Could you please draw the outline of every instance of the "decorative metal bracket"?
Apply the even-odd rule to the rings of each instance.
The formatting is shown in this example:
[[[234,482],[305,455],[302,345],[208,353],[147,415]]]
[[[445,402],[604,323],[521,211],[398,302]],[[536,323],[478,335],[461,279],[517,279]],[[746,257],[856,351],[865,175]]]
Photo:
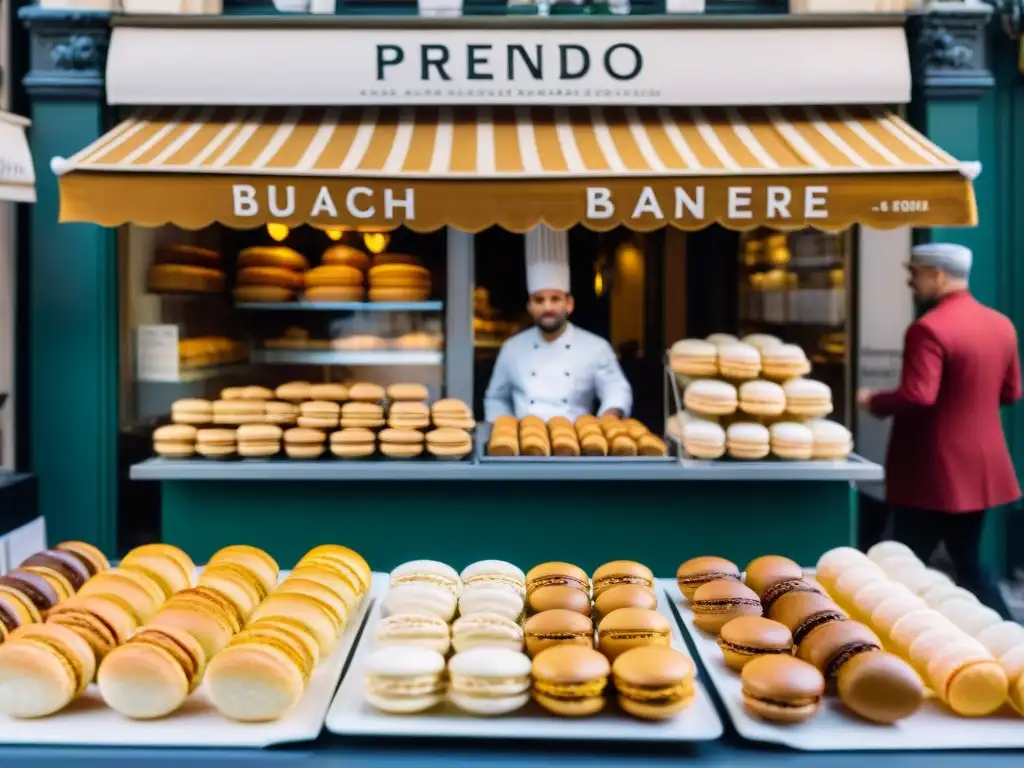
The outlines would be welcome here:
[[[106,62],[110,33],[108,13],[44,9],[34,5],[21,8],[18,15],[30,34],[30,69],[24,80],[25,86],[34,97],[47,97],[92,99],[101,97],[104,85]]]
[[[951,2],[937,2],[925,7],[925,12],[913,16],[909,27],[914,53],[914,69],[915,85],[920,88],[931,98],[976,98],[994,86],[994,79],[988,67],[986,30],[993,13],[992,5],[974,0],[961,3]]]

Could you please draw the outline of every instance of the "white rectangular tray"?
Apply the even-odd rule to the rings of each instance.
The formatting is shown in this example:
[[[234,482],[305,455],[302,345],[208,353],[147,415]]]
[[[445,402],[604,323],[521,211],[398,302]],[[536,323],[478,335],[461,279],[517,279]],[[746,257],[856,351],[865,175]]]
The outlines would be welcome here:
[[[495,718],[479,717],[464,713],[446,702],[427,712],[415,715],[390,715],[376,710],[365,702],[364,662],[374,649],[377,625],[380,621],[382,600],[377,599],[342,683],[327,715],[326,729],[335,734],[369,736],[602,741],[707,741],[719,738],[723,732],[723,727],[708,693],[700,681],[696,683],[695,703],[675,719],[656,723],[637,720],[619,711],[613,700],[600,715],[588,718],[561,718],[546,712],[533,702],[517,712]],[[689,655],[669,605],[663,604],[660,611],[671,621],[673,629],[672,645]]]
[[[221,716],[209,701],[202,686],[193,693],[181,709],[165,718],[146,721],[129,720],[105,706],[96,685],[61,712],[46,718],[22,720],[0,715],[0,744],[29,744],[55,746],[97,746],[243,748],[260,748],[281,744],[315,740],[321,733],[324,719],[344,668],[363,625],[373,606],[372,595],[367,597],[359,611],[352,616],[335,650],[315,671],[300,702],[279,720],[267,723],[240,723]]]
[[[726,667],[715,638],[697,629],[693,623],[693,614],[673,579],[661,579],[661,584],[669,600],[674,603],[702,663],[739,735],[749,740],[784,745],[798,750],[815,751],[931,750],[970,749],[1024,748],[1024,719],[1007,710],[996,716],[985,718],[961,718],[951,713],[935,700],[930,700],[914,715],[893,725],[872,724],[846,712],[837,697],[826,697],[819,712],[808,722],[795,725],[772,724],[749,716],[743,708],[740,675]]]

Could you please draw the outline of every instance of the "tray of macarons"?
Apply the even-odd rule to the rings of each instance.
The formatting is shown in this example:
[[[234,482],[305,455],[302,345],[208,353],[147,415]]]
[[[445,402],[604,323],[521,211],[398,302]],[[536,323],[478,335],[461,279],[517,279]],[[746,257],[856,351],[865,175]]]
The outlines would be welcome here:
[[[96,547],[71,541],[31,559],[0,586],[0,604],[6,636],[0,647],[0,743],[200,747],[262,747],[317,738],[350,651],[373,602],[369,595],[373,576],[366,562],[353,549],[325,544],[309,551],[290,572],[281,572],[271,555],[255,547],[234,544],[218,551],[201,570],[182,549],[166,544],[143,545],[130,551],[114,568]],[[44,585],[61,586],[62,578],[78,588],[70,596]]]
[[[507,561],[487,560],[470,564],[460,573],[444,563],[420,559],[395,568],[372,613],[328,715],[326,729],[339,735],[609,741],[700,741],[717,739],[723,727],[691,660],[669,606],[658,601],[651,571],[639,563],[624,560],[607,563],[590,576],[577,566],[560,562],[542,563],[526,573]]]
[[[865,554],[846,546],[825,553],[812,573],[786,557],[767,555],[754,559],[742,572],[736,564],[717,556],[696,557],[680,565],[676,580],[663,583],[738,733],[745,738],[811,751],[975,749],[1024,748],[1024,628],[1003,619],[941,573],[925,567],[906,546],[885,541]]]
[[[678,456],[671,453],[665,440],[655,435],[642,423],[635,419],[623,419],[610,415],[598,417],[586,414],[572,422],[568,418],[555,416],[547,422],[536,416],[528,415],[519,420],[509,415],[498,417],[493,424],[482,425],[477,443],[478,460],[482,463],[523,462],[551,463],[566,462],[630,463],[669,462],[678,460]]]

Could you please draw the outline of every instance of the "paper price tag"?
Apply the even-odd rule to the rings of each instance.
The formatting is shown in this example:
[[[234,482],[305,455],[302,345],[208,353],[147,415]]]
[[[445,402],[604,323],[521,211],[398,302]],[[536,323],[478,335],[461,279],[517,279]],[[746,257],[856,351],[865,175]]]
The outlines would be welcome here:
[[[136,380],[142,382],[177,382],[180,378],[179,355],[179,328],[175,325],[164,324],[160,325],[141,325],[136,330]]]

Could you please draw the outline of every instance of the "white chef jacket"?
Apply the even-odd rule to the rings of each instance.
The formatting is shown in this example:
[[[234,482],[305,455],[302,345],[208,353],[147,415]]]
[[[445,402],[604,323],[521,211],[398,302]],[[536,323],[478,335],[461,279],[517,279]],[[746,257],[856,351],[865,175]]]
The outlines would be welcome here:
[[[498,416],[511,414],[518,418],[528,415],[535,415],[546,421],[555,416],[563,416],[573,420],[584,414],[594,413],[595,399],[599,405],[598,414],[616,408],[628,417],[632,404],[632,392],[611,346],[606,340],[568,323],[564,332],[553,342],[546,341],[536,326],[521,332],[506,341],[500,350],[485,396],[485,418],[492,423]]]

